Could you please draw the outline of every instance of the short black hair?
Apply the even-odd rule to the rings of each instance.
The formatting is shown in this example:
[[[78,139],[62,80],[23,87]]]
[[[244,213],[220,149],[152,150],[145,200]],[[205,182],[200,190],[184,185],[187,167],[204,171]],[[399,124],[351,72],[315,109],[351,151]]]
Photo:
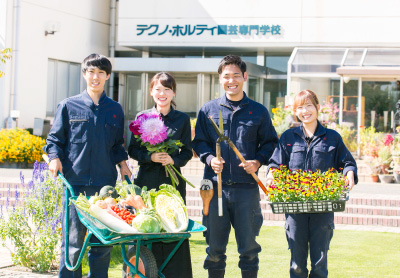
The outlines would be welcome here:
[[[82,63],[82,72],[85,73],[89,67],[95,67],[105,71],[107,75],[111,74],[112,68],[112,66],[110,60],[103,55],[97,54],[98,53],[93,53],[86,57]]]
[[[236,55],[226,55],[220,62],[218,68],[218,73],[221,74],[225,66],[233,64],[233,65],[237,65],[240,69],[244,77],[244,73],[246,72],[247,66],[246,68],[246,64],[240,57]]]

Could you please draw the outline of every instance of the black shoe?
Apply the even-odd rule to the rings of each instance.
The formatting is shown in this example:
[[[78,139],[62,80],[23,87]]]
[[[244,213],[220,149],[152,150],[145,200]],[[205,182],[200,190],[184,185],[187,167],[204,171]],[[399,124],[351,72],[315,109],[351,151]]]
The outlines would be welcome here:
[[[226,269],[208,269],[208,277],[211,278],[224,278],[225,270]]]
[[[257,278],[258,272],[258,270],[254,270],[246,271],[248,270],[243,270],[241,271],[242,277],[243,278]]]

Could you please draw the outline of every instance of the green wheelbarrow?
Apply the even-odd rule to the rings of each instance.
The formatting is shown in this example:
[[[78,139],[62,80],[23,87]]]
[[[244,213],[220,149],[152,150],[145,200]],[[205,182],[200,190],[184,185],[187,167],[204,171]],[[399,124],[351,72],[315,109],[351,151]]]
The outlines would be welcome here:
[[[64,236],[65,244],[65,249],[66,267],[71,271],[77,270],[81,264],[86,249],[91,246],[109,246],[120,245],[122,255],[124,262],[123,277],[127,277],[154,278],[158,277],[165,278],[162,271],[181,245],[185,239],[190,238],[192,232],[202,232],[206,231],[206,227],[195,222],[189,219],[188,229],[184,232],[174,233],[153,233],[121,234],[111,229],[84,211],[75,206],[81,223],[89,230],[77,261],[75,265],[71,265],[69,261],[69,215],[68,202],[66,202],[65,215],[65,232]],[[176,245],[169,255],[158,269],[153,253],[151,251],[151,244],[154,242],[176,242]],[[77,198],[74,194],[72,187],[68,182],[63,175],[59,173],[59,175],[66,187],[66,200],[70,200],[72,206]],[[95,243],[89,241],[93,235],[98,238],[101,243]],[[127,246],[134,246],[127,253],[126,251]]]

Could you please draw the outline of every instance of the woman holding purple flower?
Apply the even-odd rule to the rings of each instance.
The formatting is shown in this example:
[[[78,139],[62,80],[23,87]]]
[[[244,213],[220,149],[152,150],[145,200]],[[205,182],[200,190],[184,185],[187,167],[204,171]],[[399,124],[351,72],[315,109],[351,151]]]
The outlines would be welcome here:
[[[190,120],[189,116],[175,109],[176,105],[173,99],[176,95],[176,83],[174,78],[167,72],[159,72],[151,79],[150,86],[150,95],[154,98],[155,106],[151,109],[137,113],[136,120],[129,126],[133,134],[128,150],[130,157],[138,161],[140,167],[137,177],[134,182],[141,187],[146,186],[148,190],[155,188],[158,190],[160,185],[165,183],[172,184],[170,176],[175,174],[173,169],[177,170],[179,183],[176,187],[184,201],[186,196],[186,182],[180,175],[180,167],[183,167],[192,157]],[[192,277],[192,271],[189,244],[189,240],[185,240],[176,253],[171,259],[162,272],[167,277]],[[152,244],[152,251],[156,258],[157,265],[159,268],[175,246],[177,243],[163,243],[159,242]]]

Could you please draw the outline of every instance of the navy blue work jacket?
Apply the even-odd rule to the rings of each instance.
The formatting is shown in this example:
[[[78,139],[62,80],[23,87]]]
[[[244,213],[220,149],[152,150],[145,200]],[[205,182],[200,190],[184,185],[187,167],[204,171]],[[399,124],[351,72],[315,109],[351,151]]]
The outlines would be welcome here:
[[[281,165],[286,165],[291,170],[298,170],[296,169],[316,171],[320,169],[323,173],[331,168],[341,171],[340,168],[344,169],[342,174],[346,175],[348,171],[353,171],[355,176],[355,183],[358,183],[357,166],[353,157],[346,147],[340,135],[336,131],[323,127],[318,121],[318,125],[314,137],[309,146],[306,143],[302,125],[288,130],[283,133],[275,150],[269,162],[268,169],[272,167],[277,168]]]
[[[204,178],[217,182],[217,177],[210,165],[211,159],[216,156],[216,142],[218,137],[208,117],[211,116],[218,126],[219,120],[219,113],[222,112],[224,131],[224,135],[229,137],[246,160],[258,160],[262,165],[267,163],[273,152],[278,139],[269,114],[267,109],[261,104],[250,99],[245,95],[237,109],[233,111],[227,100],[226,95],[220,98],[210,101],[204,105],[199,112],[195,130],[195,137],[192,143],[193,148],[205,165]],[[229,185],[241,187],[249,184],[258,185],[249,173],[248,175],[243,168],[238,166],[241,162],[235,153],[226,142],[221,142],[221,155],[225,162],[222,173],[222,181],[224,185]]]
[[[123,137],[124,115],[121,105],[106,96],[104,92],[100,98],[98,105],[95,105],[85,89],[81,94],[66,99],[59,103],[51,130],[46,140],[47,144],[43,149],[48,155],[50,159],[58,158],[61,160],[64,175],[70,184],[74,186],[99,186],[110,185],[114,186],[117,178],[116,164],[127,159],[127,154],[123,147],[124,140]]]

